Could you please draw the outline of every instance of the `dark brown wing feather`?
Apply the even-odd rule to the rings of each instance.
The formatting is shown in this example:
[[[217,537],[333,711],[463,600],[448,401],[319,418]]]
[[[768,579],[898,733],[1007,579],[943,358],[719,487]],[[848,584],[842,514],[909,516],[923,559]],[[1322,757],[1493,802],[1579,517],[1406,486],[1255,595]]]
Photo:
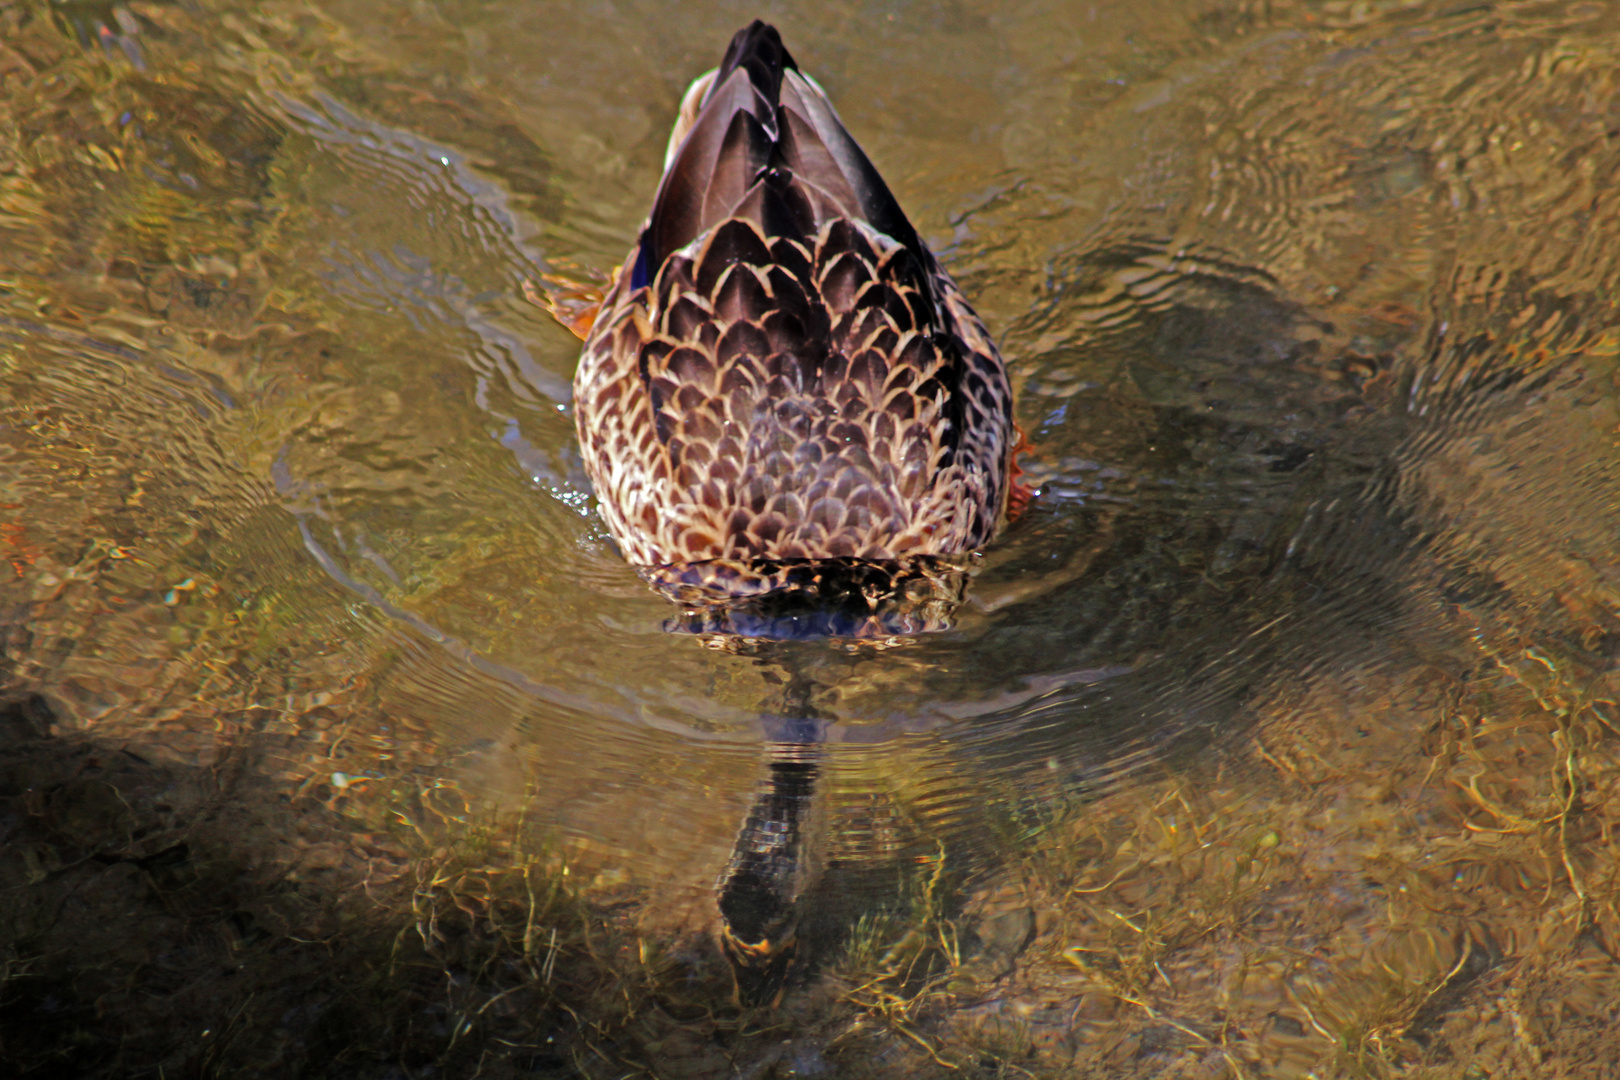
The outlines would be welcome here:
[[[767,236],[785,236],[804,242],[816,235],[821,224],[836,217],[862,221],[905,246],[926,254],[913,228],[879,174],[821,96],[803,77],[774,28],[758,21],[736,34],[705,98],[698,118],[663,178],[637,255],[647,284],[666,258],[730,217],[751,220]]]

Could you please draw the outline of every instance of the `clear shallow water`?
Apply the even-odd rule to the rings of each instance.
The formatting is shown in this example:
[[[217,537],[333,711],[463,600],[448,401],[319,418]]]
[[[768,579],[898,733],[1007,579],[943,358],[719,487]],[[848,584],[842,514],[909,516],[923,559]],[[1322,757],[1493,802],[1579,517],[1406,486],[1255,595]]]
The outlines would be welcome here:
[[[1054,805],[1243,743],[1261,704],[1359,668],[1461,667],[1538,648],[1606,673],[1614,628],[1616,171],[1620,164],[1616,15],[1596,4],[1051,5],[766,9],[1004,344],[1041,494],[1032,511],[991,548],[954,629],[880,649],[817,644],[737,656],[663,630],[671,611],[619,559],[591,508],[567,409],[577,342],[522,298],[525,279],[606,271],[623,257],[649,204],[678,96],[755,10],[718,6],[670,22],[663,7],[362,3],[137,8],[121,46],[80,48],[25,6],[4,7],[0,80],[8,99],[0,162],[0,580],[11,682],[48,692],[76,726],[206,759],[221,733],[246,733],[288,787],[419,826],[511,808],[606,882],[652,883],[699,918],[760,778],[788,667],[809,680],[828,729],[823,843],[832,862],[890,864],[946,847],[967,872],[994,872],[1008,836]],[[121,25],[111,9],[65,5],[62,26]]]

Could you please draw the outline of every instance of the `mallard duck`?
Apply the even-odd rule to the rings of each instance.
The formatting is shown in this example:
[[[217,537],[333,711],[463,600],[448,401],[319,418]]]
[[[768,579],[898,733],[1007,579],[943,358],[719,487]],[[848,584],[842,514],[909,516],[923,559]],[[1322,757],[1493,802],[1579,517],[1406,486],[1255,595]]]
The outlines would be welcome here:
[[[917,233],[874,167],[840,121],[823,88],[799,69],[774,28],[757,20],[734,36],[719,68],[696,79],[684,97],[650,217],[596,309],[574,325],[586,338],[574,385],[577,431],[602,515],[625,555],[656,587],[692,610],[784,593],[828,593],[873,605],[878,594],[930,594],[915,582],[949,577],[926,568],[966,556],[987,543],[1009,511],[1014,443],[1011,390],[1003,361],[981,320]],[[948,582],[935,590],[949,604],[961,590]]]
[[[638,241],[599,299],[562,279],[549,279],[548,308],[586,342],[573,387],[582,454],[603,516],[629,563],[687,611],[679,629],[732,637],[873,636],[942,628],[962,594],[971,557],[1028,496],[1017,482],[1011,390],[1005,366],[984,325],[922,240],[815,80],[801,72],[774,28],[756,20],[734,36],[720,66],[691,83],[670,137],[662,180]],[[815,875],[807,830],[821,767],[806,689],[783,709],[804,731],[770,743],[771,768],[717,884],[721,942],[744,1000],[773,1001],[796,951],[799,906]]]

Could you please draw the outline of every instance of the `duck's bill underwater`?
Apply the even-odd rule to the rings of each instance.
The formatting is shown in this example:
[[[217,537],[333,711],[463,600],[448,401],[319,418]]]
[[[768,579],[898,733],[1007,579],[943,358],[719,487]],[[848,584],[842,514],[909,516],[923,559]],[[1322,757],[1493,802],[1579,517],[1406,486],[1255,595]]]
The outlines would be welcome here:
[[[943,629],[963,596],[976,553],[1028,496],[1016,484],[1012,394],[1004,362],[979,317],[919,237],[878,173],[842,125],[824,91],[799,69],[774,28],[757,21],[735,35],[720,67],[692,83],[671,136],[666,168],[645,228],[604,294],[586,335],[573,389],[579,440],[602,515],[625,556],[655,588],[685,609],[671,629],[758,638],[877,637]]]

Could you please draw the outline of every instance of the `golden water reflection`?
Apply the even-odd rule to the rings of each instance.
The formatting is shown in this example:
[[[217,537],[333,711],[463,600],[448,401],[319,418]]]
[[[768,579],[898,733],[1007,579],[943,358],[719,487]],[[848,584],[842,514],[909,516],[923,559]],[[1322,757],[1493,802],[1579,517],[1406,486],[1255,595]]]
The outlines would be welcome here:
[[[1605,4],[1045,4],[918,11],[843,5],[769,10],[1013,358],[1041,498],[987,554],[953,630],[884,649],[824,643],[736,654],[666,631],[669,609],[620,561],[590,506],[567,403],[577,343],[524,299],[525,280],[611,268],[646,212],[678,94],[752,11],[452,3],[9,3],[0,6],[0,600],[15,926],[7,971],[67,971],[44,991],[5,975],[0,1014],[16,1031],[100,997],[75,979],[84,958],[32,922],[55,883],[136,865],[163,901],[190,894],[158,856],[233,842],[202,824],[210,796],[266,808],[256,859],[304,889],[371,896],[433,953],[439,908],[492,950],[448,1006],[418,989],[400,999],[477,1019],[417,1025],[387,1067],[478,1048],[509,1068],[607,1075],[610,1054],[684,1076],[723,1069],[692,1041],[725,993],[704,952],[713,888],[760,781],[787,684],[810,687],[826,755],[816,836],[823,954],[787,1013],[791,1051],[740,1021],[725,1051],[751,1068],[906,1075],[958,1065],[1059,1075],[1598,1075],[1613,1055],[1617,867],[1613,845],[1616,474],[1617,26]],[[506,937],[497,893],[566,868],[571,892],[653,977],[637,993],[680,1022],[609,1013],[584,971],[603,957],[523,915]],[[39,1060],[116,1070],[188,1053],[145,1041],[64,1060],[16,1035]],[[170,1030],[127,1002],[114,1015]]]

